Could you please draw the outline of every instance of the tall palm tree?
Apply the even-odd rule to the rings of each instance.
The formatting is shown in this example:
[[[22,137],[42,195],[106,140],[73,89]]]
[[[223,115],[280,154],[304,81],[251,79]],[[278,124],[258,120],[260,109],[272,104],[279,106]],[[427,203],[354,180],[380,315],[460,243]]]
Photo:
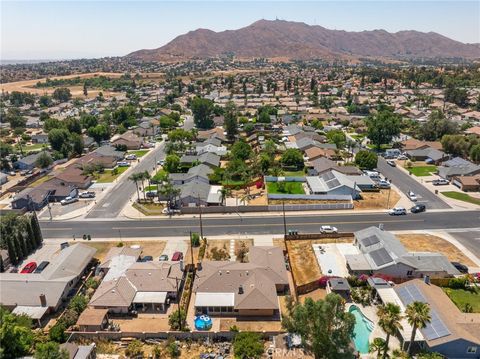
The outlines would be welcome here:
[[[147,180],[149,189],[150,192],[151,182],[151,176],[149,172],[147,171],[146,170],[143,174],[144,179]],[[145,194],[145,189],[144,192]],[[153,199],[152,200],[153,202]]]
[[[138,182],[140,179],[140,173],[134,173],[129,176],[129,180],[133,181],[134,182],[136,186],[137,196],[137,201],[140,202],[140,198]]]
[[[232,195],[232,191],[231,189],[226,187],[223,187],[217,191],[221,196],[221,203],[224,204],[225,204],[226,198]]]
[[[369,346],[369,353],[376,353],[376,357],[379,358],[381,354],[381,353],[385,348],[386,343],[384,339],[379,337],[376,337]]]
[[[405,313],[408,322],[412,327],[412,332],[410,340],[407,351],[409,357],[413,348],[413,343],[415,339],[416,332],[418,328],[420,329],[425,328],[427,324],[431,321],[430,308],[428,304],[423,302],[418,301],[414,301],[407,306]]]
[[[385,348],[382,357],[384,359],[386,358],[388,351],[390,336],[395,334],[397,330],[403,329],[400,323],[401,318],[402,319],[400,306],[392,303],[388,303],[379,307],[377,311],[377,315],[379,319],[379,325],[387,335],[385,341]]]

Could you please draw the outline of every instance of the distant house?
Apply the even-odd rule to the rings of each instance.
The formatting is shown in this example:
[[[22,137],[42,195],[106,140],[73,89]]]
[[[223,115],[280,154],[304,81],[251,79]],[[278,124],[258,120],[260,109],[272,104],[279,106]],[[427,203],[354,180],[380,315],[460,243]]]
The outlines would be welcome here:
[[[200,155],[183,155],[180,160],[181,165],[190,165],[198,163],[207,165],[208,166],[212,168],[214,168],[219,167],[220,163],[220,156],[217,155],[213,153],[204,153]]]
[[[180,206],[185,207],[198,206],[202,206],[221,205],[221,196],[220,192],[221,186],[212,186],[204,181],[200,179],[196,179],[179,186],[180,192],[178,200]]]
[[[95,343],[88,345],[79,345],[72,343],[64,343],[60,344],[60,348],[66,350],[68,354],[68,359],[96,359],[96,347]]]
[[[405,152],[407,157],[413,161],[419,161],[432,160],[436,164],[438,164],[450,157],[442,151],[434,148],[428,147],[423,147],[423,148],[408,150]]]
[[[109,145],[105,145],[107,146],[102,146],[78,159],[75,163],[83,167],[90,165],[98,165],[104,168],[114,168],[117,164],[118,161],[123,160],[125,153],[124,151],[119,151]]]
[[[198,141],[204,141],[210,138],[217,138],[222,141],[222,142],[226,140],[226,137],[224,133],[224,129],[221,127],[215,127],[215,128],[208,130],[204,130],[198,131],[198,133],[196,137]]]
[[[199,181],[204,183],[209,184],[209,180],[208,176],[214,172],[210,167],[204,164],[201,164],[190,168],[187,173],[173,173],[169,174],[169,178],[173,185],[182,185],[189,182],[194,181]]]
[[[412,138],[411,138],[401,142],[401,144],[403,151],[422,149],[429,147],[437,150],[441,150],[442,146],[440,142],[438,141],[423,141]]]
[[[457,270],[444,255],[438,253],[428,252],[408,252],[400,241],[391,233],[372,226],[363,230],[355,232],[355,238],[354,245],[358,250],[358,254],[350,254],[345,256],[347,267],[352,274],[381,274],[390,276],[396,278],[412,278],[428,276],[432,278],[441,278],[454,276],[460,274]]]
[[[152,136],[156,136],[159,132],[159,127],[158,125],[154,125],[151,120],[147,120],[140,122],[138,126],[132,131],[139,136],[143,137]]]
[[[465,131],[466,134],[472,134],[480,137],[480,126],[475,126],[470,128]]]
[[[312,147],[305,150],[305,154],[310,162],[320,158],[326,158],[330,159],[335,158],[337,157],[336,153],[334,149],[328,149],[317,147]]]
[[[39,133],[41,134],[36,134],[31,136],[31,139],[32,143],[37,144],[48,144],[49,142],[48,138],[48,134]]]
[[[438,168],[438,175],[441,177],[449,180],[454,177],[465,176],[472,176],[480,174],[480,166],[473,163],[460,157],[457,157],[450,160],[446,161],[440,166]]]
[[[476,174],[478,175],[468,176],[456,176],[452,178],[452,183],[463,191],[467,192],[472,191],[472,192],[476,192],[480,191],[480,174]]]
[[[200,155],[206,153],[213,153],[219,156],[223,156],[227,154],[227,149],[226,147],[221,145],[221,141],[215,138],[213,138],[203,142],[201,142],[197,143],[195,148],[198,155]]]
[[[335,170],[346,175],[360,175],[362,174],[361,170],[357,167],[353,166],[339,166],[333,161],[325,157],[320,157],[316,159],[307,163],[307,167],[309,176],[317,176],[323,173],[331,170]]]
[[[243,263],[224,261],[203,261],[201,266],[196,273],[197,278],[194,282],[194,301],[195,313],[219,316],[223,315],[245,317],[267,317],[278,316],[280,309],[277,294],[285,292],[289,285],[283,252],[279,247],[264,247],[252,246],[249,252],[249,263]]]
[[[81,167],[77,164],[74,164],[67,167],[61,172],[54,177],[55,178],[63,182],[63,183],[67,183],[72,186],[82,189],[86,189],[91,185],[92,181],[92,177],[88,175],[84,175]]]
[[[41,154],[41,152],[38,153],[29,155],[28,155],[20,159],[13,163],[14,168],[21,170],[31,170],[35,168],[36,166],[36,162],[38,158]]]
[[[143,140],[136,134],[132,131],[128,131],[123,134],[122,134],[111,140],[111,142],[114,146],[121,145],[125,145],[128,150],[136,150],[140,149],[143,145]]]

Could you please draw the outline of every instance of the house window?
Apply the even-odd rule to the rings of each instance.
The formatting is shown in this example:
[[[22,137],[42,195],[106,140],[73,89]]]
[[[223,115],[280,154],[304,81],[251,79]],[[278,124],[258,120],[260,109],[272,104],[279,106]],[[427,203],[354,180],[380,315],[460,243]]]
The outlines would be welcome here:
[[[412,270],[408,270],[410,271],[407,271],[407,276],[412,276],[413,275],[413,271]]]
[[[467,354],[475,354],[477,351],[477,347],[475,346],[471,346],[467,348]]]

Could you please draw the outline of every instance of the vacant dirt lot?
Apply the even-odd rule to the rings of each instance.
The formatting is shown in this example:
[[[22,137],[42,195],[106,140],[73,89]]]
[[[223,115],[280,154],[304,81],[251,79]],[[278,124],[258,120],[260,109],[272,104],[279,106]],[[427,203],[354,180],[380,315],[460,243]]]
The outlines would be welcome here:
[[[419,252],[424,251],[438,252],[443,254],[451,261],[455,261],[460,262],[468,266],[474,266],[476,265],[455,246],[442,238],[437,236],[426,234],[402,234],[397,236],[397,237],[409,251],[415,251]]]
[[[230,240],[207,240],[207,248],[205,253],[205,257],[210,260],[230,260],[229,250],[230,252]]]
[[[165,247],[166,243],[163,241],[145,241],[137,242],[131,241],[125,242],[121,242],[126,246],[139,245],[143,248],[142,255],[149,255],[153,257],[159,257],[162,253]],[[97,250],[95,257],[101,262],[105,257],[110,248],[117,246],[119,242],[86,242],[82,241],[80,242],[85,243]],[[72,245],[76,242],[71,242]],[[76,241],[77,243],[80,241]]]
[[[256,320],[248,321],[241,321],[234,318],[221,318],[220,321],[220,330],[223,331],[223,330],[228,331],[231,327],[235,325],[239,330],[244,331],[257,331],[261,330],[268,331],[279,331],[282,329],[280,321],[254,321]]]
[[[383,189],[378,192],[362,192],[362,200],[354,200],[354,210],[377,209],[387,209],[387,201],[388,203],[388,207],[392,208],[400,200],[400,196],[396,190],[393,189],[389,190]],[[388,199],[389,193],[390,191],[390,199]]]
[[[349,237],[342,237],[336,239],[330,238],[314,240],[298,240],[286,241],[286,244],[292,267],[291,269],[297,286],[314,281],[320,278],[322,274],[312,247],[312,244],[319,244],[345,242],[352,242],[353,238]]]
[[[310,298],[314,300],[315,301],[325,298],[327,294],[325,289],[322,289],[320,288],[306,294],[300,295],[299,294],[299,299],[300,303],[304,303],[305,301],[305,299]]]

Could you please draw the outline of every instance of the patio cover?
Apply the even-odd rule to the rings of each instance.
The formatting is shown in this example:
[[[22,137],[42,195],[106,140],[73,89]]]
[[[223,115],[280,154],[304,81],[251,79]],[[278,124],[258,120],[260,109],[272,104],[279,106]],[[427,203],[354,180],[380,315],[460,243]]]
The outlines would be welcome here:
[[[44,316],[48,309],[48,307],[36,306],[17,306],[12,312],[13,314],[20,315],[25,315],[33,319],[39,320],[40,319]]]
[[[167,292],[137,292],[133,300],[133,303],[139,304],[144,303],[152,303],[157,304],[161,303],[164,304],[166,300]]]
[[[197,292],[195,299],[195,307],[218,307],[222,306],[227,307],[234,307],[234,300],[235,298],[234,293],[217,293]]]

